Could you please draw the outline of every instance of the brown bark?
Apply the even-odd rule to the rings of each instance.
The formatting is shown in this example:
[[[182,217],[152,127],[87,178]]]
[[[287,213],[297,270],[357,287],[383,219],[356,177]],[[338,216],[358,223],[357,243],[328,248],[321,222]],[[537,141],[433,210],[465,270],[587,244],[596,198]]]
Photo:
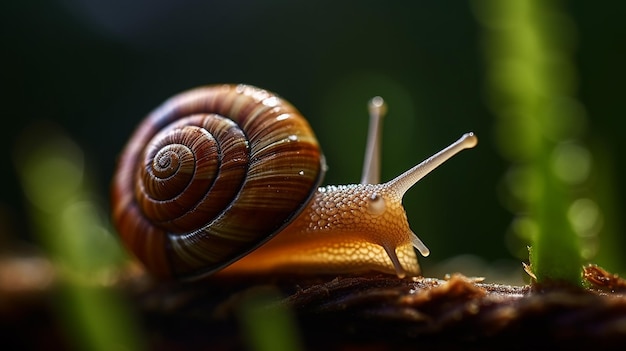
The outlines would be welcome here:
[[[219,289],[217,284],[202,284],[161,286],[160,290],[149,289],[135,297],[144,303],[142,307],[149,328],[176,340],[178,346],[192,347],[209,344],[225,349],[237,349],[244,346],[242,333],[237,321],[237,311],[241,303],[252,295],[276,288],[282,296],[277,303],[287,306],[295,313],[305,349],[316,350],[350,350],[355,349],[378,350],[429,349],[526,349],[533,346],[578,349],[601,346],[619,349],[626,344],[626,287],[623,280],[596,267],[586,267],[585,277],[590,287],[583,289],[560,284],[524,286],[488,284],[456,274],[445,280],[426,278],[400,279],[388,275],[348,276],[293,282],[278,280],[272,283],[244,282],[222,282]],[[190,339],[180,337],[187,333]]]
[[[246,333],[241,323],[241,311],[257,296],[276,296],[265,308],[286,307],[294,316],[296,329],[304,350],[456,350],[523,349],[552,346],[561,349],[585,349],[589,348],[622,349],[626,343],[626,281],[595,266],[587,266],[585,270],[586,289],[559,284],[514,286],[493,284],[455,274],[446,279],[421,278],[403,279],[387,275],[380,275],[298,278],[215,280],[196,283],[158,282],[141,273],[122,279],[116,286],[126,295],[140,317],[150,349],[159,350],[230,350],[247,349]],[[35,279],[18,287],[16,278],[0,278],[0,326],[5,333],[5,345],[27,348],[68,349],[68,341],[63,337],[50,304],[52,288],[43,286]],[[0,266],[0,277],[6,274],[1,267],[8,267],[5,261]],[[19,269],[11,265],[11,273]]]

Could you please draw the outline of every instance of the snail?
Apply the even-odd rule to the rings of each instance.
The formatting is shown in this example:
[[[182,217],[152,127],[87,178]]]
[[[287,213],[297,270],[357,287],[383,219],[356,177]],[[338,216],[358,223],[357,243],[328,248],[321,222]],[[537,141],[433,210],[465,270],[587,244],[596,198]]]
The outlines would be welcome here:
[[[370,102],[370,130],[363,176],[360,184],[319,187],[326,169],[324,156],[309,124],[291,104],[273,93],[249,85],[213,85],[193,89],[174,96],[153,111],[137,128],[120,155],[112,182],[111,197],[113,223],[123,243],[152,274],[165,278],[192,280],[216,274],[230,275],[268,272],[321,273],[346,273],[372,271],[394,274],[401,278],[421,274],[414,247],[425,257],[430,251],[411,230],[402,203],[403,194],[425,175],[461,150],[475,146],[478,138],[469,132],[452,144],[389,182],[379,184],[379,128],[385,105],[379,96]]]

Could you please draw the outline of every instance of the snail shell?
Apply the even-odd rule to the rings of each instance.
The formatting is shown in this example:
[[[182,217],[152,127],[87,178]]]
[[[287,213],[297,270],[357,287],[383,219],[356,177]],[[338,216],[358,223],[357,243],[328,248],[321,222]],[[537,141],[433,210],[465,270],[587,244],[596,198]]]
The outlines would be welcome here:
[[[299,214],[312,196],[322,178],[324,163],[318,143],[308,123],[292,105],[267,91],[244,85],[223,85],[198,88],[173,97],[151,113],[135,132],[120,157],[112,188],[113,219],[123,241],[151,272],[161,276],[194,277],[212,273],[262,244]]]
[[[308,123],[292,105],[275,95],[259,88],[243,85],[222,85],[197,88],[173,97],[150,114],[134,133],[121,155],[112,186],[113,221],[124,243],[154,275],[194,280],[212,274],[246,274],[268,272],[317,273],[359,272],[373,270],[396,274],[400,277],[420,274],[414,247],[425,257],[429,250],[411,230],[401,202],[405,192],[424,176],[458,152],[476,145],[477,138],[470,132],[431,157],[387,183],[378,184],[378,141],[370,137],[368,152],[374,162],[367,162],[361,184],[319,187],[326,166],[320,148]],[[382,115],[383,105],[375,106],[373,116]]]

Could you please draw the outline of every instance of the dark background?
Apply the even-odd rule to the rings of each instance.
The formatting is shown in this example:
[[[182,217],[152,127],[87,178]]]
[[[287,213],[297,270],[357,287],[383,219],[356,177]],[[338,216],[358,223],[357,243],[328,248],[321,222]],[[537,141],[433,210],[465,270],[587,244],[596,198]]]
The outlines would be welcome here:
[[[317,134],[330,166],[324,184],[335,184],[359,182],[367,124],[366,101],[374,95],[382,95],[390,105],[385,125],[382,178],[389,180],[470,130],[478,133],[479,146],[458,156],[420,182],[404,199],[411,226],[430,248],[433,255],[421,261],[425,266],[461,254],[474,254],[491,263],[503,259],[518,262],[524,257],[515,257],[522,242],[506,235],[512,216],[499,201],[498,185],[508,165],[496,149],[493,136],[493,117],[484,100],[485,79],[480,27],[468,3],[461,1],[272,1],[59,0],[35,1],[5,1],[0,5],[2,74],[0,83],[2,110],[0,221],[1,238],[5,245],[15,238],[32,238],[25,202],[15,174],[15,148],[22,133],[42,127],[41,121],[50,121],[82,146],[98,197],[106,206],[109,183],[117,155],[135,126],[151,110],[172,94],[200,85],[225,82],[253,84],[274,91],[293,103],[309,120]],[[626,194],[621,182],[626,176],[622,153],[625,146],[623,113],[626,52],[625,2],[618,1],[592,2],[574,1],[561,3],[576,24],[578,47],[574,58],[578,68],[579,98],[588,111],[587,142],[603,145],[612,173],[615,198],[611,230],[621,233],[626,221],[621,214]]]

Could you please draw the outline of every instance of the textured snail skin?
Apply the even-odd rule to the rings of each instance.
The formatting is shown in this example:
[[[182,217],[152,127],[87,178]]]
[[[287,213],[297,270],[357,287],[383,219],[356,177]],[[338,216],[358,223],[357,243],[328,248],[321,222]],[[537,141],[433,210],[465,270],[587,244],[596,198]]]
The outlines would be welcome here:
[[[402,196],[385,184],[329,186],[319,189],[310,203],[300,215],[288,226],[264,245],[233,263],[217,274],[251,274],[261,272],[312,274],[326,273],[350,273],[374,271],[396,274],[400,277],[420,275],[420,271],[415,251],[410,239],[412,234],[401,202]],[[373,202],[383,202],[374,206]]]
[[[222,268],[265,242],[298,215],[313,195],[323,176],[324,163],[318,143],[308,123],[292,105],[265,90],[243,85],[221,85],[198,88],[175,96],[153,111],[137,129],[121,154],[112,184],[111,198],[113,221],[126,247],[156,276],[189,279],[204,276]]]

